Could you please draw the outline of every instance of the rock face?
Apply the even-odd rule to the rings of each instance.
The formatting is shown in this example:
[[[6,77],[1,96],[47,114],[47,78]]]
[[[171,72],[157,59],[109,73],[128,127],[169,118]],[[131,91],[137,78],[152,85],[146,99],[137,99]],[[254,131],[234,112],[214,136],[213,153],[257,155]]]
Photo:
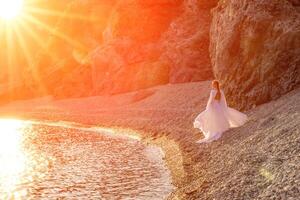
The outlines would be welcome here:
[[[157,85],[165,84],[169,82],[169,72],[170,64],[159,59],[162,50],[159,43],[161,36],[168,28],[172,20],[180,13],[182,0],[166,0],[158,1],[148,0],[144,1],[140,0],[127,0],[118,2],[113,10],[106,28],[103,32],[104,36],[104,42],[91,52],[90,57],[92,69],[92,79],[94,91],[97,94],[106,93],[111,94],[141,89]]]
[[[211,19],[211,15],[210,10],[217,5],[217,0],[204,1],[192,0],[186,0],[183,4],[182,14],[172,22],[167,32],[162,36],[163,54],[161,59],[170,63],[170,82],[173,83],[208,80],[213,78],[211,63],[209,55],[209,35]]]
[[[198,0],[162,0],[158,1],[148,0],[144,1],[138,0],[128,0],[126,1],[120,1],[115,7],[110,18],[108,25],[104,32],[104,42],[95,50],[91,53],[92,71],[92,78],[95,93],[108,93],[112,94],[117,93],[136,90],[163,84],[207,80],[212,78],[212,71],[209,56],[209,40],[210,10],[216,3],[216,1],[208,1],[208,4]]]
[[[249,1],[243,0],[227,0],[219,2],[217,7],[213,11],[213,18],[211,28],[211,39],[210,50],[212,61],[214,74],[221,82],[229,100],[230,104],[234,105],[241,109],[248,109],[255,106],[277,98],[298,86],[300,82],[300,1],[274,0],[253,0]]]
[[[10,63],[7,72],[0,75],[0,85],[7,89],[1,91],[0,99],[15,99],[30,98],[35,96],[52,95],[60,98],[122,93],[164,84],[197,81],[212,79],[213,74],[209,54],[209,33],[211,18],[210,10],[217,4],[217,0],[89,0],[85,1],[79,0],[54,0],[50,2],[38,1],[32,4],[37,8],[28,14],[37,19],[26,22],[30,28],[30,33],[23,34],[27,43],[27,53],[17,50],[13,55],[19,54],[20,59],[14,56],[14,64]],[[6,87],[7,82],[12,79],[7,74],[12,69],[17,71],[20,77],[14,77],[16,84],[12,87]],[[9,62],[3,62],[7,54],[0,52],[0,65],[8,65]],[[30,55],[31,64],[26,62],[25,54]],[[4,36],[0,35],[0,44],[5,43]],[[39,21],[45,25],[42,25],[35,21]],[[16,42],[15,46],[21,46]]]

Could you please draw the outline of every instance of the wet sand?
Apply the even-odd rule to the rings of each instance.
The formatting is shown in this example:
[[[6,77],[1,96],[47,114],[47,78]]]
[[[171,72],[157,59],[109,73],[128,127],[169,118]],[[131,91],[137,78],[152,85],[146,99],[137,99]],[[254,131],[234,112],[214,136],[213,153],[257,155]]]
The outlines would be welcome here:
[[[300,106],[298,102],[300,98],[300,89],[295,90],[277,100],[253,109],[247,113],[250,119],[248,123],[242,127],[233,129],[224,133],[221,139],[209,144],[198,144],[194,143],[203,136],[199,131],[193,128],[193,120],[205,107],[209,93],[210,81],[162,86],[120,95],[93,97],[77,99],[55,100],[48,98],[26,101],[20,101],[1,107],[1,115],[5,117],[10,116],[33,119],[40,119],[57,121],[61,120],[81,123],[93,126],[108,127],[122,132],[140,135],[144,141],[161,146],[166,154],[165,158],[172,175],[173,184],[177,187],[168,199],[270,199],[297,199],[300,194],[298,187],[300,178],[299,172],[300,168],[300,137]]]

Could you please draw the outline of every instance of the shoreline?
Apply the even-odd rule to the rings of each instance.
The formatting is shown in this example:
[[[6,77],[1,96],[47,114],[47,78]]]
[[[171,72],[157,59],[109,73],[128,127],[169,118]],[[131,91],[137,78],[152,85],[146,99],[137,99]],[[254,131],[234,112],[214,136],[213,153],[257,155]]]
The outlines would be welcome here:
[[[173,107],[167,107],[167,112],[155,108],[153,109],[154,104],[159,105],[160,99],[154,99],[154,103],[151,102],[148,108],[149,112],[143,108],[145,103],[141,103],[141,107],[126,108],[138,112],[125,117],[121,121],[114,120],[119,117],[113,115],[118,111],[125,112],[125,115],[131,113],[125,109],[122,111],[124,105],[120,105],[120,110],[114,111],[111,118],[109,115],[112,109],[113,111],[115,105],[111,105],[110,109],[106,109],[103,113],[103,106],[99,106],[102,111],[94,113],[90,111],[86,112],[80,111],[76,113],[76,104],[82,99],[64,100],[58,100],[59,103],[53,107],[53,100],[43,98],[44,102],[37,106],[35,105],[39,100],[20,101],[7,106],[1,109],[0,116],[8,118],[17,118],[25,120],[33,120],[62,121],[87,125],[89,127],[104,127],[124,133],[140,137],[143,143],[157,146],[163,150],[164,154],[164,161],[166,166],[170,172],[174,189],[168,199],[172,199],[172,195],[179,188],[190,181],[190,176],[185,168],[186,159],[190,161],[190,156],[185,155],[183,148],[187,145],[181,145],[184,141],[188,142],[190,146],[195,145],[193,141],[194,137],[201,138],[201,133],[192,128],[193,133],[191,133],[192,139],[187,135],[182,142],[180,135],[185,129],[177,126],[171,125],[171,129],[166,128],[164,124],[155,122],[155,117],[165,118],[161,114],[171,115],[173,118],[173,112],[180,110],[179,113],[183,113],[190,115],[194,115],[198,113],[189,113],[190,110],[193,109],[191,105],[187,105],[191,108],[187,109],[178,109],[178,104]],[[174,85],[167,85],[148,89],[135,92],[117,95],[117,99],[115,104],[119,104],[120,99],[125,101],[125,106],[135,103],[139,103],[147,98],[152,97],[158,92],[165,93],[164,89],[171,94],[163,95],[169,97],[165,100],[170,100],[177,88],[173,89]],[[189,89],[192,84],[193,90],[190,96],[197,97],[193,100],[201,107],[205,107],[209,92],[210,81],[196,83],[182,84],[175,85],[176,86],[183,87],[182,90]],[[204,98],[194,93],[199,90],[205,93]],[[149,118],[141,118],[136,116],[142,116],[145,111]],[[72,107],[65,112],[65,105]],[[168,123],[174,120],[167,119],[164,123]],[[154,123],[147,125],[147,121],[154,121]],[[182,117],[178,121],[185,122]],[[101,119],[99,119],[101,114],[105,116]],[[95,97],[91,97],[90,101],[93,101]],[[93,111],[95,106],[91,105]],[[181,104],[189,101],[182,101]],[[158,98],[162,94],[157,94]],[[187,122],[187,126],[192,125]],[[85,106],[92,103],[88,102]],[[74,109],[71,105],[75,104]],[[33,106],[37,107],[30,109]],[[168,91],[171,89],[175,91]]]
[[[19,116],[18,117],[16,113],[14,117],[9,116],[5,117],[1,115],[0,119],[13,119],[27,121],[34,124],[38,123],[44,125],[75,128],[86,131],[99,132],[102,134],[114,137],[123,137],[141,141],[143,143],[148,146],[154,146],[162,151],[162,157],[164,164],[168,169],[171,175],[172,182],[171,183],[174,188],[178,187],[173,183],[180,184],[183,178],[186,178],[184,174],[186,173],[183,168],[183,157],[181,148],[179,143],[165,136],[161,136],[157,138],[147,136],[147,132],[136,130],[129,127],[107,126],[95,126],[95,124],[90,124],[82,123],[79,121],[75,122],[73,121],[57,120],[48,118],[43,115],[32,118],[31,115],[25,116]],[[176,189],[172,191],[172,193],[177,190]],[[79,126],[84,124],[84,127]],[[74,123],[74,126],[70,125]],[[95,128],[99,130],[95,130]]]
[[[34,124],[38,124],[43,125],[76,129],[85,131],[98,132],[105,135],[112,137],[121,137],[128,138],[132,140],[137,140],[143,143],[149,147],[153,147],[157,148],[160,152],[159,153],[161,157],[163,164],[168,170],[170,174],[171,181],[170,183],[173,188],[169,196],[176,190],[176,186],[173,179],[176,178],[175,180],[182,178],[180,177],[174,177],[174,172],[178,173],[178,168],[168,164],[171,161],[170,156],[166,156],[167,146],[170,146],[170,142],[168,139],[158,138],[159,139],[147,138],[146,133],[132,129],[128,127],[115,127],[117,126],[112,127],[94,126],[94,124],[83,124],[79,122],[68,121],[56,120],[45,119],[44,117],[39,118],[39,117],[34,118],[24,117],[17,118],[7,117],[2,117],[1,115],[0,119],[16,120],[20,120]],[[161,141],[165,140],[165,142]]]
[[[161,86],[140,91],[108,97],[94,97],[78,99],[60,100],[46,100],[38,104],[25,101],[14,103],[0,108],[2,117],[8,116],[19,117],[23,119],[33,118],[43,120],[76,122],[93,126],[108,127],[127,132],[136,131],[140,134],[143,141],[159,146],[165,153],[165,160],[172,177],[172,182],[175,188],[168,199],[251,199],[259,197],[258,199],[269,198],[290,192],[296,187],[296,181],[300,179],[297,168],[292,168],[300,161],[291,157],[282,161],[282,163],[276,163],[269,159],[275,155],[280,159],[288,152],[300,152],[299,144],[300,140],[300,108],[297,102],[300,96],[300,88],[295,90],[275,101],[257,107],[246,113],[249,117],[249,122],[242,127],[229,130],[217,141],[207,144],[198,145],[194,142],[203,137],[201,133],[192,127],[193,118],[205,108],[209,92],[210,81],[203,82]],[[268,180],[264,174],[274,173],[275,180]],[[285,191],[280,190],[278,185],[287,184],[290,188]],[[283,130],[288,136],[282,137]],[[282,175],[289,180],[281,179]]]
[[[173,180],[171,175],[171,171],[165,160],[166,157],[164,149],[156,143],[154,143],[149,140],[141,139],[142,135],[139,131],[131,130],[133,129],[118,127],[120,128],[112,127],[99,127],[91,125],[83,124],[77,122],[75,123],[71,121],[64,121],[58,120],[60,121],[50,120],[41,120],[37,118],[18,118],[0,117],[0,120],[12,120],[21,121],[25,123],[23,124],[42,125],[53,127],[68,128],[86,132],[95,133],[106,136],[112,138],[120,138],[128,140],[137,141],[145,145],[145,149],[151,152],[145,152],[145,156],[149,158],[148,159],[160,164],[163,168],[167,169],[162,171],[162,179],[168,179],[168,184],[172,189],[169,194],[173,192],[175,187],[173,184]]]

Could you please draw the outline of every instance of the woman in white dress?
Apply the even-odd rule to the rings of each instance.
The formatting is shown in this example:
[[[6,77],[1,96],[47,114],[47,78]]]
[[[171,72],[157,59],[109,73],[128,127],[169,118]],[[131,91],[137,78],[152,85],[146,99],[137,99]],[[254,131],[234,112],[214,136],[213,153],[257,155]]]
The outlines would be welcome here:
[[[204,135],[204,139],[199,140],[197,143],[207,143],[218,139],[221,137],[222,133],[232,127],[238,127],[243,125],[247,120],[247,116],[244,114],[232,108],[228,107],[224,93],[220,88],[219,81],[214,80],[212,83],[212,88],[208,102],[205,110],[197,116],[194,122],[194,127],[200,129]]]

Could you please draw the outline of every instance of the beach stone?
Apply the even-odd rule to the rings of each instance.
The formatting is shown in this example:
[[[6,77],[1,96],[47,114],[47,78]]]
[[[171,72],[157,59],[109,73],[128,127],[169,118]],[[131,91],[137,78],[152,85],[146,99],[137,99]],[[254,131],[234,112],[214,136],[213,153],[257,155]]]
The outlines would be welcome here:
[[[211,28],[210,50],[212,61],[214,75],[220,80],[227,96],[229,103],[241,109],[248,109],[277,98],[297,87],[300,82],[300,18],[299,1],[275,0],[253,0],[249,1],[231,0],[219,1],[218,5],[213,11],[213,16]]]

